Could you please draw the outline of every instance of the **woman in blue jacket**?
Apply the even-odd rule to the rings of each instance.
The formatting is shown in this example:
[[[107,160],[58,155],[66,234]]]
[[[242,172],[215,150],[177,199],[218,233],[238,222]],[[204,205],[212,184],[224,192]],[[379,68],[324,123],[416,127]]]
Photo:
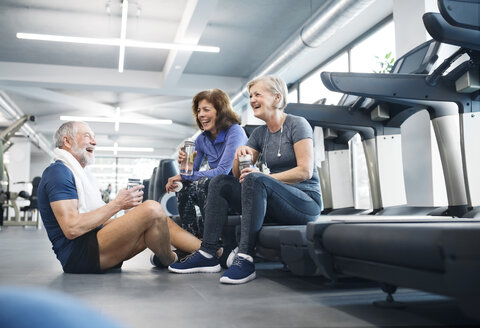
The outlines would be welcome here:
[[[204,209],[210,179],[218,175],[232,175],[232,166],[236,148],[247,143],[247,137],[243,129],[240,125],[240,119],[233,109],[227,94],[220,89],[212,89],[199,92],[194,97],[192,103],[192,111],[197,125],[202,132],[195,141],[196,156],[192,175],[177,175],[169,178],[166,187],[167,192],[175,191],[176,183],[182,181],[183,187],[177,194],[177,201],[182,227],[201,239],[203,233]],[[195,204],[200,208],[202,217],[197,223]],[[178,159],[180,163],[185,159],[185,154],[181,148]],[[205,170],[201,170],[205,158],[209,167]]]

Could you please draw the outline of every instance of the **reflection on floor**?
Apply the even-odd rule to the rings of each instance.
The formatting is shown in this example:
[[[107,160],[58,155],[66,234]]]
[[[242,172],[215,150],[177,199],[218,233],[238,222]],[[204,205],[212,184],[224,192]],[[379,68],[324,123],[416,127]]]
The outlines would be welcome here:
[[[0,234],[0,286],[11,285],[60,291],[68,294],[96,308],[101,312],[129,327],[310,327],[443,326],[475,325],[462,314],[454,301],[448,298],[409,289],[399,289],[395,295],[396,300],[407,303],[407,307],[401,310],[375,308],[371,301],[386,299],[377,284],[356,279],[349,279],[333,284],[320,277],[301,278],[292,275],[278,263],[257,263],[257,279],[247,284],[238,286],[222,285],[218,283],[219,274],[204,274],[178,275],[154,268],[149,263],[150,251],[145,251],[123,265],[123,270],[101,275],[80,275],[64,274],[52,251],[45,230],[17,227],[2,227]]]

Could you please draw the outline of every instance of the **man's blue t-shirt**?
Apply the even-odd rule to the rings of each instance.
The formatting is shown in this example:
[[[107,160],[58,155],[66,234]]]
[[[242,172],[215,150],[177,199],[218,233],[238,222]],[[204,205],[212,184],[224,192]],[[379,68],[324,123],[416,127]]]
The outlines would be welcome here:
[[[56,161],[46,168],[42,175],[40,183],[38,187],[38,205],[45,228],[53,247],[52,247],[58,259],[61,263],[63,267],[66,263],[72,251],[73,245],[73,241],[66,238],[57,221],[49,203],[61,200],[78,199],[74,177],[72,171],[68,168],[60,161]]]

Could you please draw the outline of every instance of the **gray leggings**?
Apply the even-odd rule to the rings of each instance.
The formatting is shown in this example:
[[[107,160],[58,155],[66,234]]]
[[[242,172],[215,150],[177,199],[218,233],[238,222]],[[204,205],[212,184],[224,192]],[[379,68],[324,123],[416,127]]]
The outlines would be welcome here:
[[[261,173],[249,173],[241,185],[235,177],[224,175],[217,176],[211,180],[205,210],[205,217],[204,238],[200,249],[214,255],[220,246],[219,239],[228,216],[229,207],[242,213],[241,228],[241,235],[239,245],[239,252],[254,255],[255,244],[258,234],[265,220],[285,225],[300,225],[305,224],[316,219],[321,211],[321,195],[316,192],[306,192]]]

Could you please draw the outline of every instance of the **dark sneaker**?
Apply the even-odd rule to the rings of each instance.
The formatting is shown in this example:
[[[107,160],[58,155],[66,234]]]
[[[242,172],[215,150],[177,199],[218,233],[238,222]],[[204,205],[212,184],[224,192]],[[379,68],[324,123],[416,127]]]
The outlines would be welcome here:
[[[251,256],[243,254],[238,254],[234,259],[232,264],[228,270],[224,273],[220,279],[220,283],[231,284],[242,284],[247,282],[256,278],[255,266],[253,262],[253,258]]]
[[[177,254],[178,262],[182,261],[184,259],[192,253],[190,253],[186,252],[179,249],[175,249],[173,252]]]
[[[168,266],[163,265],[157,256],[153,253],[152,253],[150,257],[150,261],[153,266],[160,268],[165,268]]]
[[[237,246],[236,248],[231,251],[226,261],[226,264],[227,268],[231,267],[231,264],[232,266],[234,260],[238,253],[239,249]]]
[[[159,258],[154,254],[152,252],[150,259],[151,264],[159,268],[167,268],[167,265],[163,265]],[[182,260],[190,254],[181,250],[177,249],[176,249],[172,251],[177,255],[177,260],[174,262],[177,262]]]
[[[207,258],[198,251],[185,258],[180,262],[173,263],[168,267],[169,271],[176,273],[212,273],[219,272],[221,269],[218,259],[215,257]]]

